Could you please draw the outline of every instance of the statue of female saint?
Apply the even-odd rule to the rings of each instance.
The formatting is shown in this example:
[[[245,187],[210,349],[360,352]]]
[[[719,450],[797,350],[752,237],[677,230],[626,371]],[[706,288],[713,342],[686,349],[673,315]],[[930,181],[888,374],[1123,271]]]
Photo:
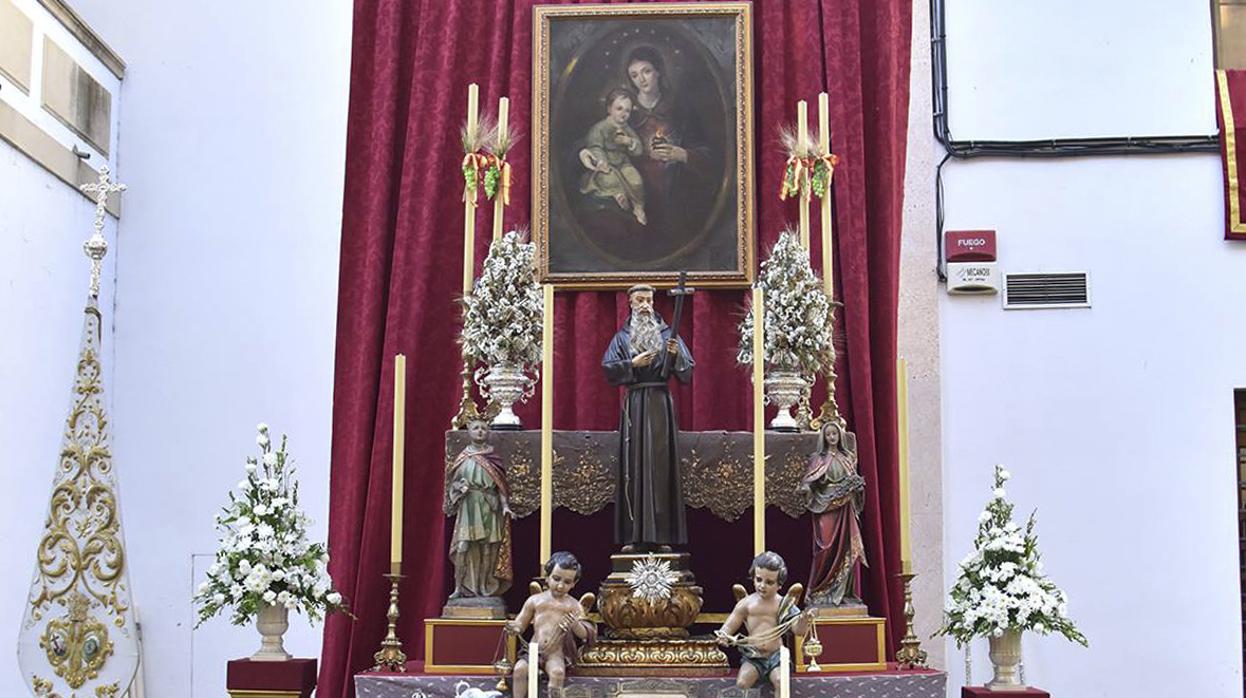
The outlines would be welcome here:
[[[859,521],[863,503],[864,479],[858,474],[855,435],[846,430],[841,420],[833,419],[824,424],[820,432],[818,452],[810,456],[807,468],[799,488],[810,497],[808,507],[812,514],[813,532],[813,556],[809,586],[808,603],[813,606],[830,607],[856,606],[861,604],[856,592],[858,564],[864,564],[864,551]]]
[[[510,520],[513,516],[508,503],[508,489],[501,460],[487,440],[489,432],[488,418],[471,419],[466,426],[470,442],[446,468],[444,513],[456,517],[452,531],[449,554],[455,568],[454,589],[447,603],[446,615],[453,615],[453,607],[499,608],[504,618],[505,606],[500,596],[509,589],[513,576],[511,561]]]

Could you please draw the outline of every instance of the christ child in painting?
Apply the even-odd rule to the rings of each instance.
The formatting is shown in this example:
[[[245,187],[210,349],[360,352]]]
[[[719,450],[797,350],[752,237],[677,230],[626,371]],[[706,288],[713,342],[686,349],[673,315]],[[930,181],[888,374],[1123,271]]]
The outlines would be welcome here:
[[[637,133],[628,123],[633,107],[633,99],[630,92],[622,88],[615,88],[606,95],[606,116],[590,128],[585,139],[586,146],[579,151],[579,160],[588,171],[581,178],[580,192],[586,195],[612,199],[625,211],[630,211],[640,224],[646,224],[644,205],[644,184],[639,171],[629,158],[643,156],[644,145]]]
[[[807,611],[802,613],[795,603],[804,588],[795,584],[785,597],[779,597],[778,590],[786,582],[787,570],[785,561],[776,553],[768,551],[759,555],[753,560],[750,571],[755,591],[745,597],[743,587],[736,584],[737,604],[715,636],[719,644],[739,647],[743,659],[737,679],[737,687],[743,689],[752,688],[759,680],[771,683],[777,694],[780,684],[780,651],[785,636],[789,631],[800,635],[808,631],[808,624],[812,614]],[[742,626],[748,630],[748,636],[735,635]]]
[[[569,594],[581,576],[581,565],[570,552],[554,552],[544,566],[547,589],[528,598],[517,617],[506,624],[506,632],[520,636],[530,624],[534,627],[531,641],[538,645],[538,658],[548,676],[550,689],[561,689],[565,681],[566,671],[578,658],[580,650],[596,640],[596,626],[586,617],[594,599],[591,593],[578,601]],[[528,660],[522,656],[515,663],[513,674],[513,686],[514,698],[526,698],[528,690]]]

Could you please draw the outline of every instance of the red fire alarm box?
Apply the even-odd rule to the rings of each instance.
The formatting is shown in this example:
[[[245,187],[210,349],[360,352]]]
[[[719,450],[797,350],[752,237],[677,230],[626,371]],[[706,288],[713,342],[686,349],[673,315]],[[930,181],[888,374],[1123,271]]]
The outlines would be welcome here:
[[[991,262],[996,261],[996,232],[992,230],[967,230],[963,231],[946,231],[945,236],[945,260],[950,263],[973,262]]]

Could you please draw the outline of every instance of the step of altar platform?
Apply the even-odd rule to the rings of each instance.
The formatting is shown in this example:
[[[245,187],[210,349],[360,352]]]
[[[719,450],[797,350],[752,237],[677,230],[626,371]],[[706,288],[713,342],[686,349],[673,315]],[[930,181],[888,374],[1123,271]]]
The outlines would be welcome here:
[[[946,698],[946,673],[930,670],[899,671],[892,665],[887,671],[817,675],[794,674],[792,684],[792,698],[858,698],[863,695],[872,698]],[[630,696],[669,696],[673,698],[768,698],[774,695],[769,687],[743,692],[735,688],[735,673],[729,676],[680,678],[676,677],[568,676],[563,698],[626,698]],[[438,674],[425,673],[422,661],[408,662],[406,673],[362,673],[355,676],[356,698],[468,698],[496,698],[497,676]],[[549,694],[543,681],[539,693],[543,697]]]
[[[961,694],[962,698],[977,698],[981,697],[998,698],[1050,698],[1050,694],[1044,690],[1031,687],[1025,687],[1020,689],[1003,691],[982,686],[967,686],[962,688]]]
[[[491,673],[494,663],[504,657],[513,664],[516,658],[516,641],[504,633],[505,619],[433,618],[425,620],[425,649],[423,669],[429,673],[462,674]],[[603,638],[587,658],[585,673],[613,673],[620,664],[638,666],[633,675],[718,675],[728,672],[726,656],[707,638],[678,641],[619,641]],[[885,619],[865,616],[818,617],[813,623],[822,648],[816,658],[821,673],[880,671],[886,669],[885,648]],[[806,674],[814,657],[810,657],[803,637],[796,640],[794,651],[796,671]],[[726,615],[705,614],[696,625],[706,629],[721,624]]]

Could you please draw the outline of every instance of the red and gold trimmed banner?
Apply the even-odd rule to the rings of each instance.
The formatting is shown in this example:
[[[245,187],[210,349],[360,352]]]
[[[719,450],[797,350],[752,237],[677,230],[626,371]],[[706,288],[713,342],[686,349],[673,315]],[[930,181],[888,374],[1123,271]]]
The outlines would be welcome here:
[[[1225,182],[1226,240],[1246,240],[1246,223],[1243,219],[1243,212],[1246,208],[1246,191],[1242,190],[1240,177],[1246,162],[1246,70],[1216,70],[1217,119],[1221,134],[1221,146]]]

